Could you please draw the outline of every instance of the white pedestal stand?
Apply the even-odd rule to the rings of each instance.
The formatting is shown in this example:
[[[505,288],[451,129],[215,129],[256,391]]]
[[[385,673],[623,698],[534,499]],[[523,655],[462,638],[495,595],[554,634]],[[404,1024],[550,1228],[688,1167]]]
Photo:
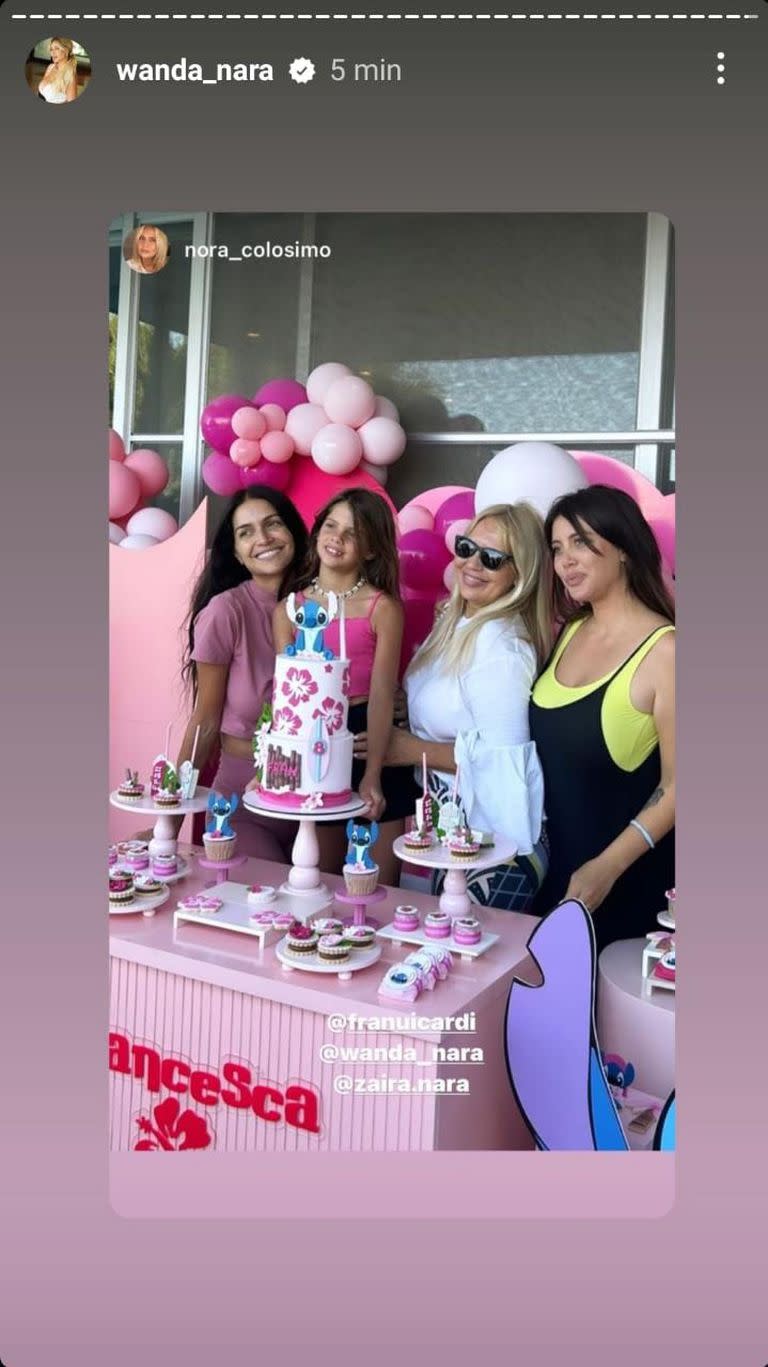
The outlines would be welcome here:
[[[296,895],[324,895],[328,901],[332,901],[332,895],[322,882],[319,869],[319,848],[315,826],[320,823],[343,819],[361,813],[367,804],[355,795],[346,806],[325,810],[319,809],[311,812],[295,809],[279,808],[260,802],[254,792],[246,792],[242,798],[243,806],[249,811],[281,820],[299,822],[298,830],[292,849],[292,865],[286,882],[282,885],[281,890]]]
[[[494,845],[489,847],[482,847],[472,859],[459,862],[452,857],[447,847],[436,842],[430,849],[414,851],[405,846],[405,837],[398,837],[393,843],[393,851],[398,858],[407,863],[436,870],[447,870],[445,884],[438,903],[440,910],[453,918],[474,915],[481,920],[482,907],[470,901],[467,891],[467,872],[490,868],[513,858],[516,853],[516,847],[512,842],[494,834]]]
[[[120,810],[139,815],[150,815],[155,817],[155,821],[152,838],[149,843],[149,854],[152,861],[156,855],[177,855],[176,820],[191,814],[206,811],[210,789],[206,788],[198,788],[193,798],[180,802],[178,806],[164,810],[158,807],[151,798],[146,797],[139,802],[126,801],[120,798],[117,789],[110,793],[109,803]]]

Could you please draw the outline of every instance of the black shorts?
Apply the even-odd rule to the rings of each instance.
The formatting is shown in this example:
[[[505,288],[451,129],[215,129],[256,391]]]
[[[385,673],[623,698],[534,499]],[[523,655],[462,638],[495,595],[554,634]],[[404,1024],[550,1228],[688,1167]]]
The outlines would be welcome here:
[[[386,805],[381,822],[400,820],[414,813],[417,801],[421,795],[421,790],[414,779],[412,766],[388,766],[381,769],[381,787]],[[354,736],[367,730],[367,702],[349,705],[348,728]],[[352,788],[357,790],[365,772],[365,762],[356,758],[353,762],[352,777]]]

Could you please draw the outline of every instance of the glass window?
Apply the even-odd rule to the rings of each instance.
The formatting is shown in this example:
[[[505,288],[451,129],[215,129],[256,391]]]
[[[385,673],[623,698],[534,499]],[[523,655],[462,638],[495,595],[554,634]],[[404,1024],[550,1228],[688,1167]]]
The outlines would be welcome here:
[[[178,434],[183,430],[189,313],[191,260],[184,255],[184,247],[192,242],[192,222],[188,221],[161,224],[169,239],[170,254],[166,266],[157,274],[139,276],[139,299],[136,379],[133,430],[139,433]]]
[[[645,215],[338,215],[317,216],[317,241],[332,247],[333,255],[315,266],[311,362],[339,358],[369,378],[376,391],[394,400],[409,431],[465,431],[628,430],[635,422],[645,242]]]
[[[108,312],[108,372],[109,394],[109,412],[112,413],[114,404],[114,395],[118,310],[119,285],[122,256],[121,248],[118,242],[109,247],[109,276],[108,289],[109,293]]]

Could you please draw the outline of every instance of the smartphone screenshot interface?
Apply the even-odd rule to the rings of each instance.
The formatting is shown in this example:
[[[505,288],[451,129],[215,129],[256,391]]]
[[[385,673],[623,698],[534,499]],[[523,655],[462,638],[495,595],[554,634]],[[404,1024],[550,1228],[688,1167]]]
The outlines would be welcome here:
[[[2,340],[5,887],[1,963],[4,1062],[0,1365],[245,1362],[260,1348],[283,1356],[437,1351],[448,1359],[558,1361],[765,1364],[768,1346],[757,1281],[766,1103],[758,1082],[765,935],[761,891],[762,584],[765,325],[766,5],[733,10],[223,10],[33,11],[7,0],[0,11],[4,190]],[[676,981],[679,884],[682,984]]]

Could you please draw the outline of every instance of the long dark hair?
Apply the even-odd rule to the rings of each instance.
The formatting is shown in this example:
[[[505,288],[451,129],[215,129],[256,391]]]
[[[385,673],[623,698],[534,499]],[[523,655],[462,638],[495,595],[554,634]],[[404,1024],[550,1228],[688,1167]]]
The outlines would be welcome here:
[[[333,508],[347,502],[351,511],[366,579],[371,586],[384,592],[396,601],[400,602],[399,569],[394,518],[387,502],[379,495],[365,488],[356,486],[338,493],[317,513],[310,533],[309,550],[303,571],[299,575],[297,587],[305,589],[318,574],[320,566],[317,544],[320,529]]]
[[[626,557],[626,574],[629,591],[650,610],[674,622],[675,618],[674,602],[663,580],[661,554],[652,531],[633,498],[623,491],[606,485],[593,485],[561,497],[552,506],[546,519],[545,532],[547,542],[551,547],[553,523],[560,516],[570,523],[591,549],[595,549],[590,533],[595,533],[623,552]],[[554,603],[555,615],[565,622],[589,615],[591,608],[574,604],[568,596],[562,581],[555,575]]]
[[[295,549],[293,557],[283,576],[277,597],[282,597],[296,587],[297,569],[305,563],[308,550],[308,534],[304,523],[296,507],[286,495],[268,486],[253,485],[232,495],[213,538],[205,566],[195,585],[186,624],[187,637],[181,676],[192,687],[193,699],[197,692],[197,668],[193,659],[195,623],[201,611],[217,595],[246,581],[251,577],[248,571],[235,556],[233,524],[233,514],[245,501],[262,500],[268,503],[282,520],[292,537]]]

